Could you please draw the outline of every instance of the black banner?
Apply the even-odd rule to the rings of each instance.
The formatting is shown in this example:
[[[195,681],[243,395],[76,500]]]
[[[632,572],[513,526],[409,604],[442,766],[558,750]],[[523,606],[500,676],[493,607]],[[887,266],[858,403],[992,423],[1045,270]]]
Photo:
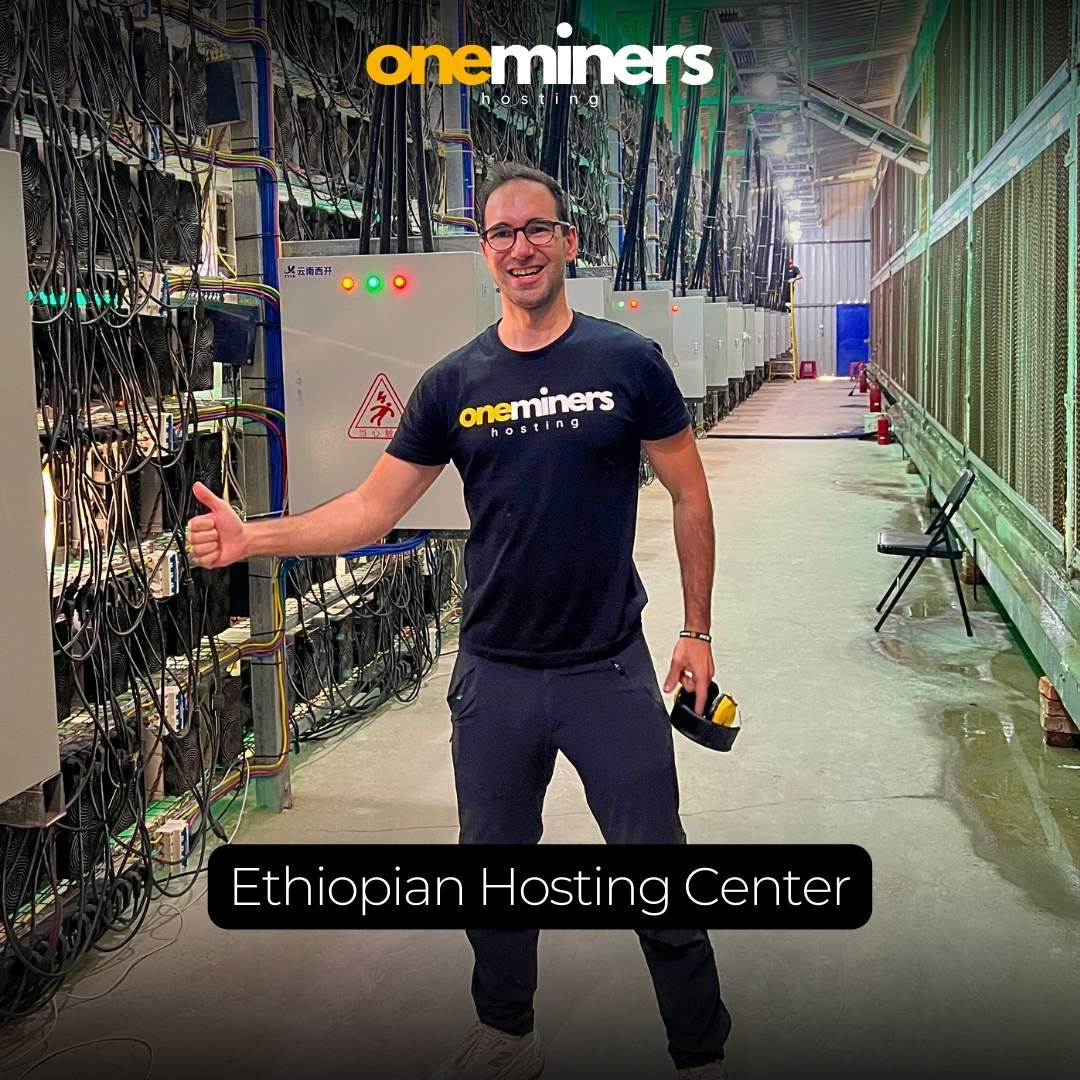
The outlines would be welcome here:
[[[223,929],[337,929],[564,928],[855,929],[867,923],[872,911],[872,866],[869,854],[856,845],[775,845],[603,846],[599,845],[481,846],[429,845],[232,845],[214,850],[209,859],[209,915]]]

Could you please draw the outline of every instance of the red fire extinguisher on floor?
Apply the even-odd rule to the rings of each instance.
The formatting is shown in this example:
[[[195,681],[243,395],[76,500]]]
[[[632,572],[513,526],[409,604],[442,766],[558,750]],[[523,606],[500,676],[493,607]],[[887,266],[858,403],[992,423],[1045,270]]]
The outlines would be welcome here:
[[[881,412],[881,389],[879,384],[875,383],[869,387],[869,412]]]
[[[886,445],[890,444],[892,440],[890,419],[886,414],[882,413],[878,418],[877,423],[877,443],[880,445]]]
[[[859,377],[859,381],[858,388],[860,393],[866,393],[868,388],[868,381],[865,364],[860,368]]]

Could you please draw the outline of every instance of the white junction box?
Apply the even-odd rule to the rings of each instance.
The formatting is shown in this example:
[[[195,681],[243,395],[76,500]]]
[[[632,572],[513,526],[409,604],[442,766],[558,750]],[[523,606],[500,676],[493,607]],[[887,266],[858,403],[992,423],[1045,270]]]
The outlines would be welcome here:
[[[493,282],[481,256],[474,252],[455,252],[297,257],[280,259],[281,313],[288,441],[289,503],[294,513],[307,510],[356,486],[370,473],[396,431],[406,402],[423,373],[448,353],[470,341],[498,318],[499,303]],[[469,527],[460,477],[451,465],[399,523],[403,528],[461,530]]]
[[[672,304],[674,348],[674,360],[673,367],[677,384],[684,398],[691,400],[703,400],[705,395],[704,336],[704,312],[705,302],[703,297],[689,295],[674,298]]]
[[[59,770],[59,751],[44,519],[42,463],[36,419],[31,307],[27,302],[28,280],[19,154],[0,150],[0,247],[3,287],[0,291],[0,315],[5,335],[5,392],[0,397],[0,452],[3,456],[4,556],[0,573],[3,648],[0,652],[0,678],[6,694],[0,749],[0,803],[54,776]]]
[[[674,352],[674,326],[671,308],[673,303],[672,293],[665,289],[613,291],[609,294],[608,318],[612,321],[625,325],[659,344],[666,360],[673,366]]]
[[[755,367],[760,368],[764,367],[767,358],[766,347],[766,312],[764,308],[754,307],[755,362]]]
[[[567,301],[572,310],[599,318],[608,318],[608,297],[611,291],[611,281],[604,277],[567,277],[565,281]]]
[[[728,380],[726,365],[729,346],[727,335],[727,301],[719,300],[704,303],[704,341],[705,381],[708,388],[726,388]]]
[[[744,376],[743,361],[743,356],[745,345],[744,336],[744,317],[742,304],[729,302],[727,308],[727,339],[729,343],[726,364],[727,380],[742,380]]]

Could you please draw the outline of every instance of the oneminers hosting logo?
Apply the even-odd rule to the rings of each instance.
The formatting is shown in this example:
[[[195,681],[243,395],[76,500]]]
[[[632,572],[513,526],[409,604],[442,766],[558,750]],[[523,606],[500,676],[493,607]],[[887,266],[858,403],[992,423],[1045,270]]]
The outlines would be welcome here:
[[[388,44],[377,47],[367,56],[366,69],[373,81],[386,85],[395,85],[410,79],[415,84],[425,83],[428,62],[437,62],[440,83],[460,82],[469,85],[506,84],[507,60],[515,59],[519,86],[530,83],[533,64],[541,64],[541,80],[546,85],[579,85],[587,82],[587,68],[590,60],[599,66],[600,82],[611,85],[615,81],[636,86],[652,81],[662,84],[667,82],[668,63],[679,59],[683,68],[679,81],[691,85],[706,85],[713,77],[713,66],[706,60],[713,50],[707,45],[655,45],[651,47],[628,45],[614,51],[603,45],[547,46],[495,45],[490,49],[476,45],[466,45],[452,51],[444,45],[414,46],[408,50],[401,46]],[[573,33],[572,25],[562,22],[556,28],[557,37],[567,40]]]

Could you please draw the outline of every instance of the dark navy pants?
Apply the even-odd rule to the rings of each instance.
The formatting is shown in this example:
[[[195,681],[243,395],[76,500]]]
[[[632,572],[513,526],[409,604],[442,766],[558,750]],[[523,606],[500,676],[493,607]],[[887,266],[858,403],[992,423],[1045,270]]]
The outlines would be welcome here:
[[[536,844],[541,838],[543,800],[560,750],[579,774],[591,810],[608,844],[683,844],[686,838],[678,815],[678,791],[670,724],[644,638],[640,634],[610,659],[544,670],[485,659],[460,650],[448,694],[453,726],[453,756],[462,844]],[[723,1004],[710,939],[704,930],[640,930],[638,934],[653,981],[673,1060],[678,1068],[705,1064],[722,1056],[731,1018]],[[475,956],[472,991],[480,1020],[511,1034],[524,1034],[533,1028],[533,998],[536,986],[538,931],[472,930],[468,934]]]

